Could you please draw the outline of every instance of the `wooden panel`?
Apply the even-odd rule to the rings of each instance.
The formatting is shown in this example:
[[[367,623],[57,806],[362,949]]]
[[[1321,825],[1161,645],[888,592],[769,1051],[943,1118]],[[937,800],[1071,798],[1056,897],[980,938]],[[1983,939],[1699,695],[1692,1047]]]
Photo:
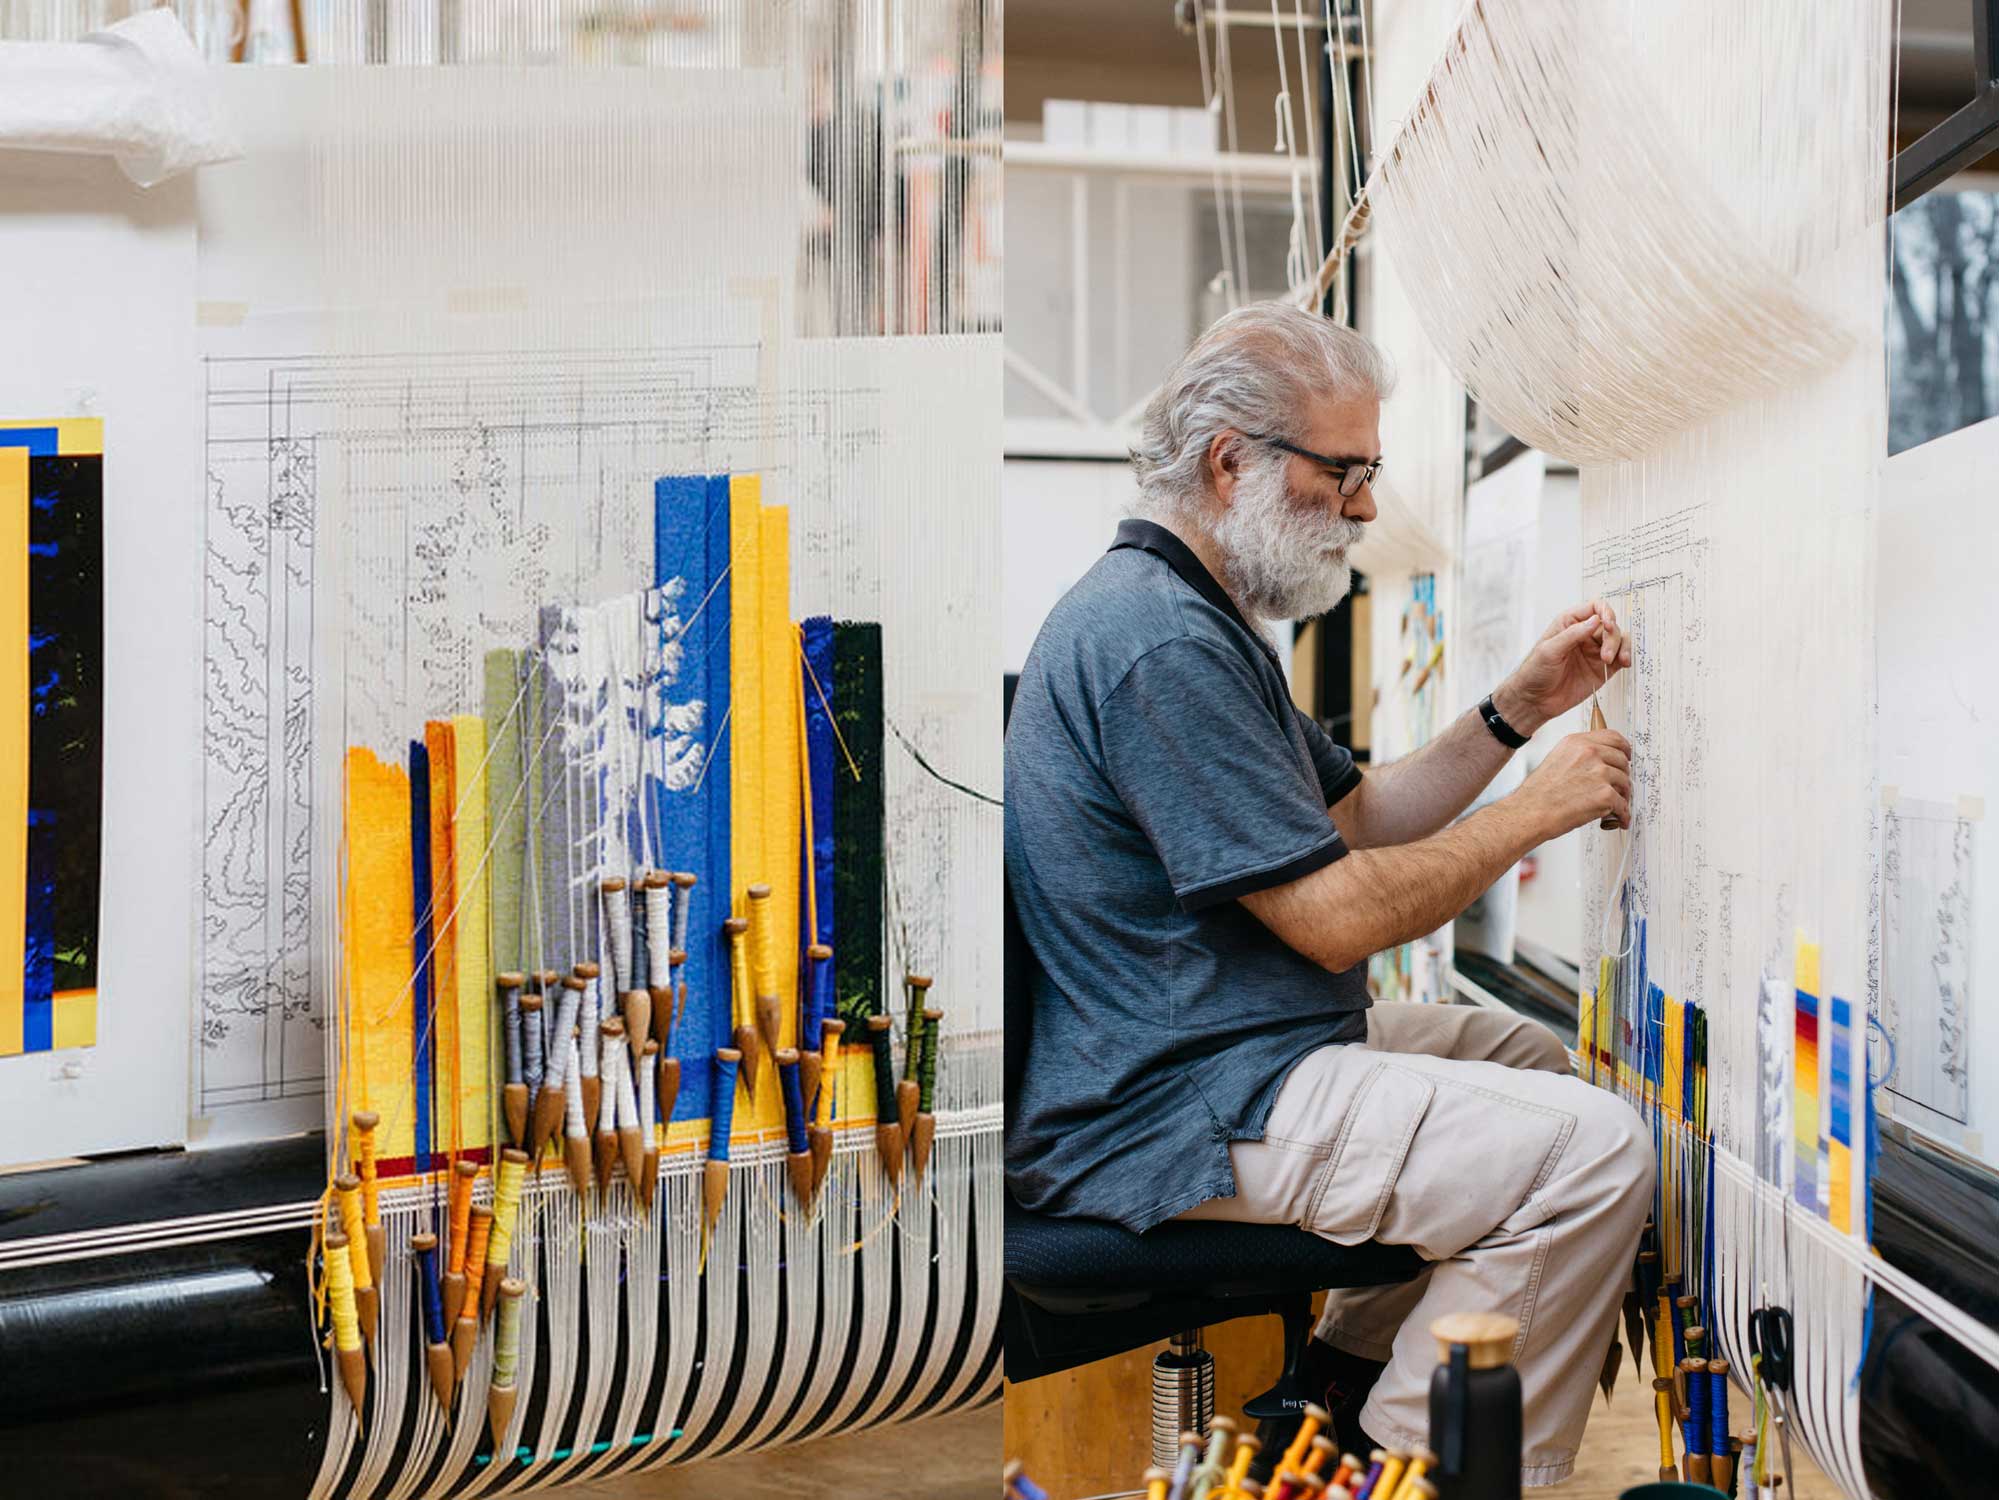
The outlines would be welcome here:
[[[1007,1455],[1024,1460],[1028,1474],[1056,1500],[1071,1500],[1134,1487],[1150,1461],[1150,1368],[1153,1357],[1167,1346],[1163,1343],[1056,1375],[1006,1386],[1004,1432]],[[1276,1382],[1282,1363],[1282,1328],[1276,1316],[1236,1320],[1206,1329],[1206,1344],[1216,1361],[1216,1411],[1241,1421],[1241,1405]]]

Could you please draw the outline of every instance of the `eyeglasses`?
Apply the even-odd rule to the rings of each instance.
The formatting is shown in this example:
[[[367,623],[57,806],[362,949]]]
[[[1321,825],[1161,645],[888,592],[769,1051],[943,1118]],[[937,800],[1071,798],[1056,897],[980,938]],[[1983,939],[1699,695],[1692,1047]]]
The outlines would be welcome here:
[[[1338,492],[1344,498],[1352,498],[1362,488],[1373,483],[1383,466],[1384,460],[1379,458],[1366,463],[1353,463],[1332,459],[1273,436],[1245,433],[1246,437],[1304,458],[1322,467],[1338,481]]]

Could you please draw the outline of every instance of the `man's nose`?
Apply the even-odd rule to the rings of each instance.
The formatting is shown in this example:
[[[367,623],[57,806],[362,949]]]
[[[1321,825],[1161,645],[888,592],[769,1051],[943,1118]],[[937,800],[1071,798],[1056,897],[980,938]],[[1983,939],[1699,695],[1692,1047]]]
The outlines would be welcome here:
[[[1376,519],[1378,512],[1372,492],[1371,484],[1364,484],[1355,495],[1345,498],[1342,507],[1342,514],[1352,519],[1365,523],[1369,523]]]

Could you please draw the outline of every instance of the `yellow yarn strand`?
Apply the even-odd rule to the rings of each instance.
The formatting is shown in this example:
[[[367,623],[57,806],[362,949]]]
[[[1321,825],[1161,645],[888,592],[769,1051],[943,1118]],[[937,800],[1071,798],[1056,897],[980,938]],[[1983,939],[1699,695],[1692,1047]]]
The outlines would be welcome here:
[[[351,1188],[338,1190],[339,1210],[343,1232],[347,1237],[350,1247],[358,1245],[363,1247],[363,1253],[357,1257],[349,1256],[351,1285],[358,1290],[373,1286],[369,1256],[365,1253],[366,1236],[360,1187]]]
[[[516,1224],[525,1172],[525,1162],[503,1157],[496,1173],[491,1226],[487,1243],[486,1262],[490,1274],[502,1274],[510,1259],[512,1237]]]
[[[350,1256],[351,1244],[336,1245],[328,1246],[325,1252],[325,1263],[330,1306],[333,1323],[335,1348],[351,1353],[363,1347],[355,1298],[354,1270]]]
[[[510,1389],[516,1385],[519,1364],[521,1340],[521,1313],[522,1295],[507,1295],[503,1293],[498,1302],[494,1360],[491,1384],[496,1389]]]

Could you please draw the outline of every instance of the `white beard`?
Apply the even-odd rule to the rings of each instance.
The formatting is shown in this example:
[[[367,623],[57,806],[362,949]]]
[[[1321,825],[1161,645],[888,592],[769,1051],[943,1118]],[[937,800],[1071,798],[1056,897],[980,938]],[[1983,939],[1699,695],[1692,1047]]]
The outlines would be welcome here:
[[[1245,471],[1234,486],[1231,501],[1213,528],[1213,537],[1227,560],[1228,586],[1243,611],[1261,619],[1305,619],[1330,611],[1348,592],[1352,579],[1346,551],[1364,536],[1363,523],[1292,496],[1286,481],[1287,461],[1281,457]]]

